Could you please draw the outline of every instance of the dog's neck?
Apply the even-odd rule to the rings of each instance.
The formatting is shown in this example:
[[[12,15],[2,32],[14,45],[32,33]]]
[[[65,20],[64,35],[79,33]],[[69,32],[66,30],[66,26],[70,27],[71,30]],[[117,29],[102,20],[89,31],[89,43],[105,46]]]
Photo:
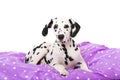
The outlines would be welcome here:
[[[74,41],[72,38],[70,38],[65,41],[61,42],[56,40],[55,42],[60,44],[64,44],[66,47],[71,45],[71,47]]]

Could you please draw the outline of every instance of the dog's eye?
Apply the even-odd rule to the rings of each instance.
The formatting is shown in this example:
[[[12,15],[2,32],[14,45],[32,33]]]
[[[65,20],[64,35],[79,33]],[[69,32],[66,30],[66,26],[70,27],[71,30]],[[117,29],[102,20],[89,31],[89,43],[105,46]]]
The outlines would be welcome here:
[[[69,26],[67,25],[65,25],[64,28],[69,28]]]
[[[54,29],[57,29],[58,27],[58,25],[56,23],[54,26]]]

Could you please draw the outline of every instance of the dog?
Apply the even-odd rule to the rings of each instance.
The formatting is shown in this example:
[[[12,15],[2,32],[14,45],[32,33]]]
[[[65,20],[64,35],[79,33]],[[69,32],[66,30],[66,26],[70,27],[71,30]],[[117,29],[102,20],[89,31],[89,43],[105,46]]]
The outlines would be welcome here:
[[[43,43],[39,45],[34,48],[32,49],[34,50],[29,51],[25,58],[25,63],[36,64],[36,65],[43,64],[47,64],[55,68],[60,74],[65,76],[69,74],[66,69],[74,69],[78,68],[83,69],[89,71],[89,70],[86,63],[83,58],[80,52],[80,50],[77,46],[75,42],[72,38],[76,36],[79,31],[81,27],[78,23],[71,19],[61,18],[53,18],[55,19],[51,19],[49,23],[45,25],[44,29],[43,27],[42,35],[45,36],[48,34],[48,29],[53,29],[54,33],[55,33],[56,39],[54,43],[55,44],[46,43],[48,42],[43,42]]]

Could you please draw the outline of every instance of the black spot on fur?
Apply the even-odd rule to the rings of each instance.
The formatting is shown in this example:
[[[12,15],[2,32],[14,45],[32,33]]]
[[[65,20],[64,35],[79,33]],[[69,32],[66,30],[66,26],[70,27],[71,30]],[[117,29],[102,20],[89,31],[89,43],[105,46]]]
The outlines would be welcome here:
[[[46,56],[44,56],[44,60],[46,64],[50,64],[52,62],[53,58],[52,58],[49,60],[46,59]]]
[[[25,58],[25,63],[28,63],[29,59],[30,58]]]
[[[37,56],[39,53],[38,51]]]
[[[33,49],[33,55],[35,53],[36,49],[40,48],[44,43],[45,43],[47,42],[43,42],[43,43]]]
[[[66,45],[62,44],[62,47],[65,48],[65,46]]]
[[[76,66],[75,65],[74,69],[80,68],[80,66],[81,62],[78,62]]]
[[[78,49],[78,47],[76,47],[75,50],[76,52]]]
[[[80,68],[80,66],[75,66],[74,69],[76,69]]]
[[[44,60],[46,64],[48,64],[48,60],[47,62],[46,56],[44,56]]]
[[[64,41],[61,43],[64,44],[66,42]]]
[[[76,41],[72,40],[73,44],[73,47],[75,47],[75,42]]]
[[[53,58],[52,58],[46,62],[48,63],[49,64],[52,62]]]
[[[47,42],[42,42],[45,43]]]
[[[68,65],[68,63],[69,62],[65,61],[65,64]]]
[[[49,53],[49,50],[47,48],[47,53]]]
[[[59,46],[60,46],[60,44],[56,44]]]
[[[51,56],[53,54],[53,50],[52,49]]]
[[[54,67],[56,64],[53,64]]]
[[[70,42],[72,40],[70,37]]]
[[[45,45],[44,48],[47,48]]]
[[[69,60],[71,61],[75,60],[71,57],[69,57]]]
[[[47,64],[50,64],[50,60],[49,61],[48,59]]]
[[[58,24],[55,24],[54,27],[54,29],[57,29],[58,28]]]
[[[46,56],[43,56],[37,63],[37,65],[41,64],[41,62],[44,58]]]
[[[54,52],[51,52],[51,56],[53,53]]]
[[[67,49],[65,48],[62,49],[66,52],[65,50]]]
[[[81,62],[76,63],[79,64],[81,64]]]
[[[32,57],[31,55],[29,59],[32,59]]]
[[[62,51],[62,48],[59,49]]]
[[[65,30],[66,29],[70,27],[67,25],[64,26]]]
[[[36,65],[42,64],[41,63],[42,60],[39,60]]]
[[[65,52],[67,59],[68,57],[67,51],[66,50]]]
[[[29,56],[30,52],[30,50],[28,53]]]
[[[61,31],[61,28],[58,29]]]

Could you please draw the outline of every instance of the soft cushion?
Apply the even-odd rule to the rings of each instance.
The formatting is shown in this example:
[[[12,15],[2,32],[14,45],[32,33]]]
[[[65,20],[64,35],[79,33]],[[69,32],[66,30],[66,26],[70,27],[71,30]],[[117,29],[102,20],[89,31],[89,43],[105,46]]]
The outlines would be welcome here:
[[[84,42],[77,45],[80,49],[81,53],[85,60],[88,66],[93,72],[88,72],[84,70],[78,69],[69,69],[69,75],[67,76],[62,76],[53,68],[47,65],[39,65],[25,64],[24,62],[25,54],[27,53],[17,52],[0,52],[0,80],[111,80],[115,79],[116,80],[120,79],[120,49],[114,48],[109,48],[103,45],[95,44],[88,42]]]

